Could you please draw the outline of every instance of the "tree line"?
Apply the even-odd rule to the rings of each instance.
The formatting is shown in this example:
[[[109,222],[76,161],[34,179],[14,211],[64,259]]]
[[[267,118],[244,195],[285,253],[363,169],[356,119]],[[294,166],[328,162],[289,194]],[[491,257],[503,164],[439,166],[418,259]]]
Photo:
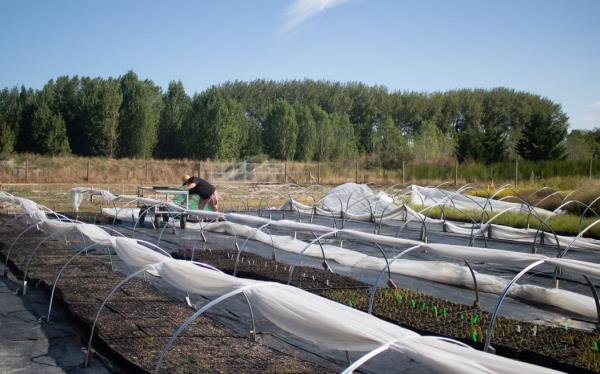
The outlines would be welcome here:
[[[51,80],[39,90],[24,87],[4,88],[0,93],[0,153],[25,152],[48,154],[142,158],[244,159],[261,158],[307,161],[321,161],[364,157],[371,162],[392,168],[403,161],[448,159],[456,157],[460,161],[500,162],[517,157],[534,161],[567,158],[568,118],[559,104],[538,95],[506,88],[484,89],[465,89],[431,93],[391,91],[382,86],[370,86],[357,82],[344,83],[308,80],[276,81],[265,80],[225,82],[189,96],[180,81],[170,83],[165,92],[151,80],[142,80],[132,70],[118,78],[62,77]]]

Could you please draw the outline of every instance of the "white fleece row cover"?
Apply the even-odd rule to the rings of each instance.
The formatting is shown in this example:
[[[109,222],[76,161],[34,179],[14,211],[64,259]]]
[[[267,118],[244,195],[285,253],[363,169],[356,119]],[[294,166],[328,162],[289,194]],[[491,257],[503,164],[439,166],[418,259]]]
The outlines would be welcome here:
[[[561,258],[552,258],[537,254],[522,253],[496,249],[429,243],[366,233],[354,230],[333,230],[329,227],[286,220],[273,221],[265,218],[233,213],[220,213],[192,210],[188,213],[211,220],[222,217],[226,222],[206,224],[201,228],[208,231],[223,232],[239,237],[256,240],[285,251],[316,257],[322,257],[320,246],[294,239],[289,236],[272,236],[245,225],[277,227],[296,231],[315,232],[327,237],[335,233],[366,242],[373,242],[398,248],[415,247],[437,254],[442,257],[471,262],[484,262],[492,264],[525,266],[543,259],[549,264],[560,266],[564,269],[600,278],[600,264]],[[598,318],[593,298],[563,289],[516,284],[511,287],[509,295],[542,304],[550,305],[591,318]],[[472,276],[468,267],[445,261],[420,261],[399,259],[391,264],[390,271],[399,274],[434,281],[441,283],[473,288]],[[324,246],[326,258],[348,266],[379,271],[383,271],[386,267],[385,259],[334,246]],[[479,290],[486,292],[501,294],[509,281],[501,277],[475,272]],[[131,209],[105,208],[104,213],[122,218],[135,220],[139,211]],[[187,230],[201,229],[199,225],[189,223]]]
[[[255,310],[281,329],[326,348],[351,351],[369,351],[385,344],[392,344],[391,348],[438,372],[445,373],[543,373],[556,371],[467,348],[445,341],[423,336],[360,311],[287,285],[237,278],[181,260],[176,260],[141,245],[134,239],[113,236],[95,225],[70,222],[53,222],[45,218],[45,214],[32,212],[31,200],[15,198],[0,193],[0,201],[8,201],[19,205],[22,212],[33,218],[33,223],[37,223],[48,233],[67,233],[69,226],[87,236],[89,240],[104,246],[110,245],[121,259],[132,269],[145,269],[151,274],[158,277],[179,290],[207,296],[219,296],[238,289],[247,296]]]
[[[316,207],[306,205],[291,199],[282,206],[281,210],[292,210],[307,214],[313,214],[331,217],[344,217],[351,220],[362,221],[382,222],[399,221],[407,223],[411,221],[424,223],[428,228],[436,228],[444,231],[468,236],[493,238],[531,243],[535,240],[542,241],[546,244],[554,245],[558,242],[562,249],[569,247],[574,249],[592,251],[600,251],[600,241],[579,236],[575,237],[560,235],[555,235],[547,227],[543,232],[536,229],[520,229],[492,223],[473,224],[452,222],[444,220],[429,218],[406,205],[396,205],[391,197],[384,192],[374,193],[368,186],[351,183],[347,183],[336,187],[329,191]],[[459,193],[452,193],[437,189],[412,185],[411,190],[411,202],[418,205],[454,207],[463,210],[485,210],[492,217],[503,212],[525,212],[542,218],[556,214],[550,211],[538,208],[530,208],[523,204],[506,202],[463,195]]]
[[[71,229],[80,231],[90,240],[102,245],[110,244],[121,260],[133,269],[146,269],[150,274],[160,277],[171,286],[180,290],[208,296],[217,296],[240,289],[249,299],[254,309],[259,311],[263,316],[283,330],[321,346],[333,349],[355,351],[370,351],[382,345],[391,343],[393,349],[436,371],[444,373],[542,373],[555,371],[463,347],[431,337],[423,337],[416,333],[341,304],[323,298],[294,287],[280,284],[238,278],[201,267],[185,261],[173,259],[141,245],[134,239],[112,236],[98,227],[89,229],[95,225],[66,222],[56,223],[43,218],[39,224],[48,233],[64,233]],[[24,212],[30,215],[30,200],[24,199],[18,202]],[[33,217],[42,218],[37,213]],[[5,197],[0,194],[0,201]]]

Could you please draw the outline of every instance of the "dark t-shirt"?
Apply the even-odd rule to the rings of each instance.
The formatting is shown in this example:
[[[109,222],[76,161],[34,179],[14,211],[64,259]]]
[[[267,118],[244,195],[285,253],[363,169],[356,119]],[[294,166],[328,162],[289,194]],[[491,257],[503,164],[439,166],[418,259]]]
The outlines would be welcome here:
[[[201,198],[206,199],[210,197],[214,193],[215,187],[207,181],[197,177],[192,177],[187,180],[184,183],[186,186],[195,182],[196,186],[188,191],[191,194],[198,194]]]

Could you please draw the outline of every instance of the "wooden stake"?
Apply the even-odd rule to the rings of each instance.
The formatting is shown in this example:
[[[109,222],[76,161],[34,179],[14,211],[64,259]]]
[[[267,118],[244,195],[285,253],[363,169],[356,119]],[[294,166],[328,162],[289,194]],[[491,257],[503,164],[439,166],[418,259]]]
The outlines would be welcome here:
[[[518,158],[516,158],[515,161],[515,186],[519,185],[518,184]]]
[[[355,183],[358,184],[359,168],[358,160],[356,160],[355,178]]]
[[[89,184],[90,180],[90,160],[88,159],[87,165],[87,169],[86,180]]]
[[[29,162],[27,158],[26,161],[26,182],[29,183]]]
[[[455,175],[454,182],[455,188],[458,184],[458,160],[455,160]]]
[[[319,160],[318,165],[317,181],[317,185],[318,183],[320,186],[320,182],[321,168],[321,164]]]
[[[402,161],[402,185],[405,185],[405,161]]]
[[[589,178],[592,179],[592,163],[593,159],[590,159],[589,164]]]

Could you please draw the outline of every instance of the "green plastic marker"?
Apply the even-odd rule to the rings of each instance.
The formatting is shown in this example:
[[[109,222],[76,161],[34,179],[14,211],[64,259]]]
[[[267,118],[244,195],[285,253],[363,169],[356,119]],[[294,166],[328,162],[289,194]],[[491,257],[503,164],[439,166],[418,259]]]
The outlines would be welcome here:
[[[471,335],[473,342],[477,342],[477,331],[475,330],[473,330],[471,334]]]
[[[594,352],[598,352],[599,351],[598,342],[599,341],[595,340],[593,342],[593,348]]]
[[[473,324],[473,325],[477,323],[479,319],[479,316],[477,315],[473,315],[471,318],[471,324]]]
[[[442,311],[443,317],[446,318],[447,316],[447,310],[445,306]]]
[[[432,308],[434,312],[435,317],[437,318],[438,314],[438,310],[437,306],[433,306]]]

